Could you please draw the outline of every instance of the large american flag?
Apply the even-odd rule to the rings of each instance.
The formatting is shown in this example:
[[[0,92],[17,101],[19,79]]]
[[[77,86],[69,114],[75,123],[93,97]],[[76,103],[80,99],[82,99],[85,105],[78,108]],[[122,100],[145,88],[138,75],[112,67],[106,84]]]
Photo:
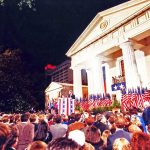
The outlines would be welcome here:
[[[141,88],[137,87],[137,89],[128,90],[128,92],[126,92],[126,91],[122,93],[121,102],[121,106],[122,110],[125,110],[123,111],[130,109],[131,107],[135,107],[138,108],[143,107],[143,103],[146,101],[149,101],[150,103],[150,90],[147,90],[147,88]]]

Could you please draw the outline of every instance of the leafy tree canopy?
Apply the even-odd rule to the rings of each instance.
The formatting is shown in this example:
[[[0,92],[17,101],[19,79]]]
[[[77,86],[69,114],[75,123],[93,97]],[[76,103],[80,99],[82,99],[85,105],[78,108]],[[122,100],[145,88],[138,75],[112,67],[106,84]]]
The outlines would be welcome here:
[[[17,5],[19,9],[21,9],[26,6],[26,7],[30,8],[34,8],[35,5],[35,0],[14,0],[16,1],[12,0],[0,0],[0,4],[1,6],[5,6],[7,3],[11,1],[11,4],[13,2],[17,4],[15,5]],[[32,9],[34,10],[36,9]]]
[[[10,112],[23,111],[27,111],[36,106],[37,105],[35,96],[34,95],[33,85],[32,78],[28,72],[28,71],[25,66],[24,61],[22,61],[22,52],[19,50],[12,50],[8,49],[3,52],[0,53],[0,111]]]

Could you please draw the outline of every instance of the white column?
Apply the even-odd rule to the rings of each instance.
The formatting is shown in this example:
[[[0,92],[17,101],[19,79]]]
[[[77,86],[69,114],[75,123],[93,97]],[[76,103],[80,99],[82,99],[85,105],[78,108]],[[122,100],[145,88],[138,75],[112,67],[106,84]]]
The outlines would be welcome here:
[[[144,53],[145,52],[138,50],[135,51],[135,55],[138,71],[139,72],[141,79],[141,83],[143,87],[147,87],[148,85],[147,86],[148,82],[147,83],[148,80],[146,67],[146,63]]]
[[[77,68],[79,67],[74,67],[76,68],[73,68],[73,81],[74,85],[73,90],[75,91],[73,91],[75,95],[76,98],[82,98],[83,94],[82,96],[82,86],[81,73],[81,69]]]
[[[126,43],[122,43],[120,46],[122,49],[124,64],[125,69],[125,73],[126,83],[127,89],[132,88],[137,88],[137,86],[141,86],[140,78],[138,73],[137,66],[134,53],[134,50],[131,42],[124,42]]]
[[[112,79],[110,71],[109,64],[107,63],[104,64],[106,71],[106,87],[107,93],[111,94],[112,90],[111,91]]]
[[[90,95],[94,93],[94,88],[93,79],[93,75],[91,69],[87,69],[87,71],[86,69],[87,73],[88,87],[88,95]]]
[[[102,67],[102,61],[100,57],[97,56],[92,59],[91,60],[91,65],[92,63],[91,69],[93,76],[93,92],[94,92],[93,94],[105,93],[104,92],[103,80]]]

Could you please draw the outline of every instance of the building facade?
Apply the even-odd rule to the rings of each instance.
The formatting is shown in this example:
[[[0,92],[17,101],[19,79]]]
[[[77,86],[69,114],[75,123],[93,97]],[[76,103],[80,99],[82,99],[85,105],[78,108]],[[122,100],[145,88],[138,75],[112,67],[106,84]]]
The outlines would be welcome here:
[[[131,88],[137,88],[137,86],[150,88],[150,24],[150,0],[131,0],[127,2],[101,12],[96,15],[95,17],[71,47],[66,54],[69,57],[71,57],[71,67],[73,71],[74,92],[77,97],[82,97],[82,87],[81,70],[85,70],[87,72],[88,86],[88,94],[111,93],[111,94],[115,93],[116,94],[120,92],[114,84],[119,83],[123,83],[119,85],[122,88],[130,89]]]
[[[51,78],[51,82],[55,82],[66,83],[73,83],[73,72],[71,68],[70,70],[71,65],[71,61],[69,60],[67,60],[65,61],[59,65],[54,69],[47,70],[46,74],[48,78]]]

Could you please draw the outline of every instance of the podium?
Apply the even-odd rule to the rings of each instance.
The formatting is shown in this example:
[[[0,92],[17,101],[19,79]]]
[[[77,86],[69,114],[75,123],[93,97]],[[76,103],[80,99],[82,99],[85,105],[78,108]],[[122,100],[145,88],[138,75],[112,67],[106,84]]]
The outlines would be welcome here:
[[[59,98],[58,101],[58,112],[60,115],[63,114],[67,116],[72,114],[73,112],[74,114],[75,104],[75,99],[69,98],[63,97],[65,98]]]

